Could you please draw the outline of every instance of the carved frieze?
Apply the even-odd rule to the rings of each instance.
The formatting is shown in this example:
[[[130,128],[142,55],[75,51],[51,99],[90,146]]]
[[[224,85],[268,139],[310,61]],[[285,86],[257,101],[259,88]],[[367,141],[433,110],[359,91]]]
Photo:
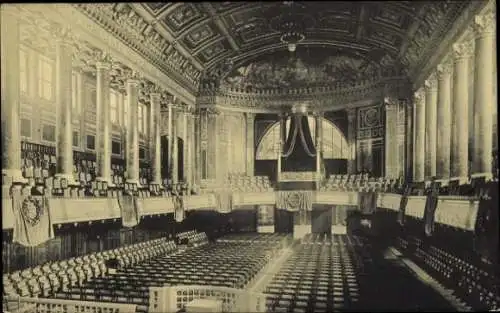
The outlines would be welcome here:
[[[175,79],[185,80],[190,86],[192,90],[198,88],[200,72],[184,57],[174,48],[168,49],[170,45],[165,38],[160,35],[152,24],[147,22],[139,15],[134,10],[128,3],[108,4],[82,4],[75,4],[75,6],[91,18],[99,23],[116,36],[127,42],[128,45],[159,66]]]

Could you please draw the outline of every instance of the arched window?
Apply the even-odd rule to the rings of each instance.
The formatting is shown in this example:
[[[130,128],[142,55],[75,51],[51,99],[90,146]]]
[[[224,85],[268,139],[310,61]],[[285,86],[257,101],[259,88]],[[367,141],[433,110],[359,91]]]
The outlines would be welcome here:
[[[322,124],[323,134],[322,138],[323,148],[323,159],[351,159],[349,147],[347,141],[341,131],[332,123],[326,119],[321,120]],[[256,160],[273,160],[278,158],[279,144],[279,123],[276,123],[269,128],[257,147]],[[311,136],[314,141],[315,135],[315,119],[312,117],[307,117],[311,132]],[[290,119],[288,119],[286,123],[286,131],[287,135],[290,125]]]

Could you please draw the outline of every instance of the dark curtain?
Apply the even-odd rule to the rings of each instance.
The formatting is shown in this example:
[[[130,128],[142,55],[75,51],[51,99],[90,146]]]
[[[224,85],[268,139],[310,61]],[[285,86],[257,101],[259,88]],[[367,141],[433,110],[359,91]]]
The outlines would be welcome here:
[[[275,220],[274,218],[275,226],[275,232],[278,233],[282,233],[291,234],[293,233],[294,223],[294,212],[288,212],[290,211],[275,208]]]
[[[294,115],[290,121],[290,129],[283,150],[284,157],[282,159],[282,171],[315,171],[316,164],[315,157],[316,151],[308,123],[307,116],[303,115]]]
[[[311,232],[317,234],[331,234],[332,216],[332,208],[324,206],[318,207],[315,206],[311,213],[312,224],[311,222]]]
[[[162,178],[164,178],[169,177],[168,172],[169,174],[168,163],[168,138],[166,135],[161,137],[161,174]]]
[[[178,181],[184,181],[184,157],[183,144],[183,140],[180,138],[178,138],[177,142],[178,154],[177,164],[178,162]]]

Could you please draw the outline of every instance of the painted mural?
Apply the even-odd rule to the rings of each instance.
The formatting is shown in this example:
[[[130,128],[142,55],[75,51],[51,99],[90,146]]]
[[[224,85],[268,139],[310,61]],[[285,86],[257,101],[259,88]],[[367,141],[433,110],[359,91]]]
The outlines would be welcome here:
[[[310,55],[279,54],[277,55],[270,55],[259,60],[233,69],[223,80],[223,84],[229,87],[244,89],[291,88],[297,88],[313,86],[331,85],[339,82],[350,83],[364,78],[377,76],[378,71],[376,66],[359,57],[344,55],[319,56],[316,58]]]

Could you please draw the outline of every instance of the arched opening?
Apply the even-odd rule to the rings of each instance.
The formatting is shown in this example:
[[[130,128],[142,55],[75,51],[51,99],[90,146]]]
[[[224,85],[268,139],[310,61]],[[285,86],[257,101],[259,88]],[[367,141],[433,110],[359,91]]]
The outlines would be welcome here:
[[[347,172],[347,160],[352,159],[350,148],[348,143],[342,131],[332,122],[322,117],[321,121],[323,134],[322,138],[323,152],[323,159],[325,163],[325,167],[327,174],[341,174]],[[256,150],[255,165],[256,172],[260,175],[268,175],[273,178],[277,169],[271,167],[272,160],[277,160],[279,152],[279,121],[270,127],[259,142]],[[312,138],[315,138],[316,124],[315,117],[309,116],[308,121]],[[286,122],[286,133],[288,134],[290,127],[290,117]]]

